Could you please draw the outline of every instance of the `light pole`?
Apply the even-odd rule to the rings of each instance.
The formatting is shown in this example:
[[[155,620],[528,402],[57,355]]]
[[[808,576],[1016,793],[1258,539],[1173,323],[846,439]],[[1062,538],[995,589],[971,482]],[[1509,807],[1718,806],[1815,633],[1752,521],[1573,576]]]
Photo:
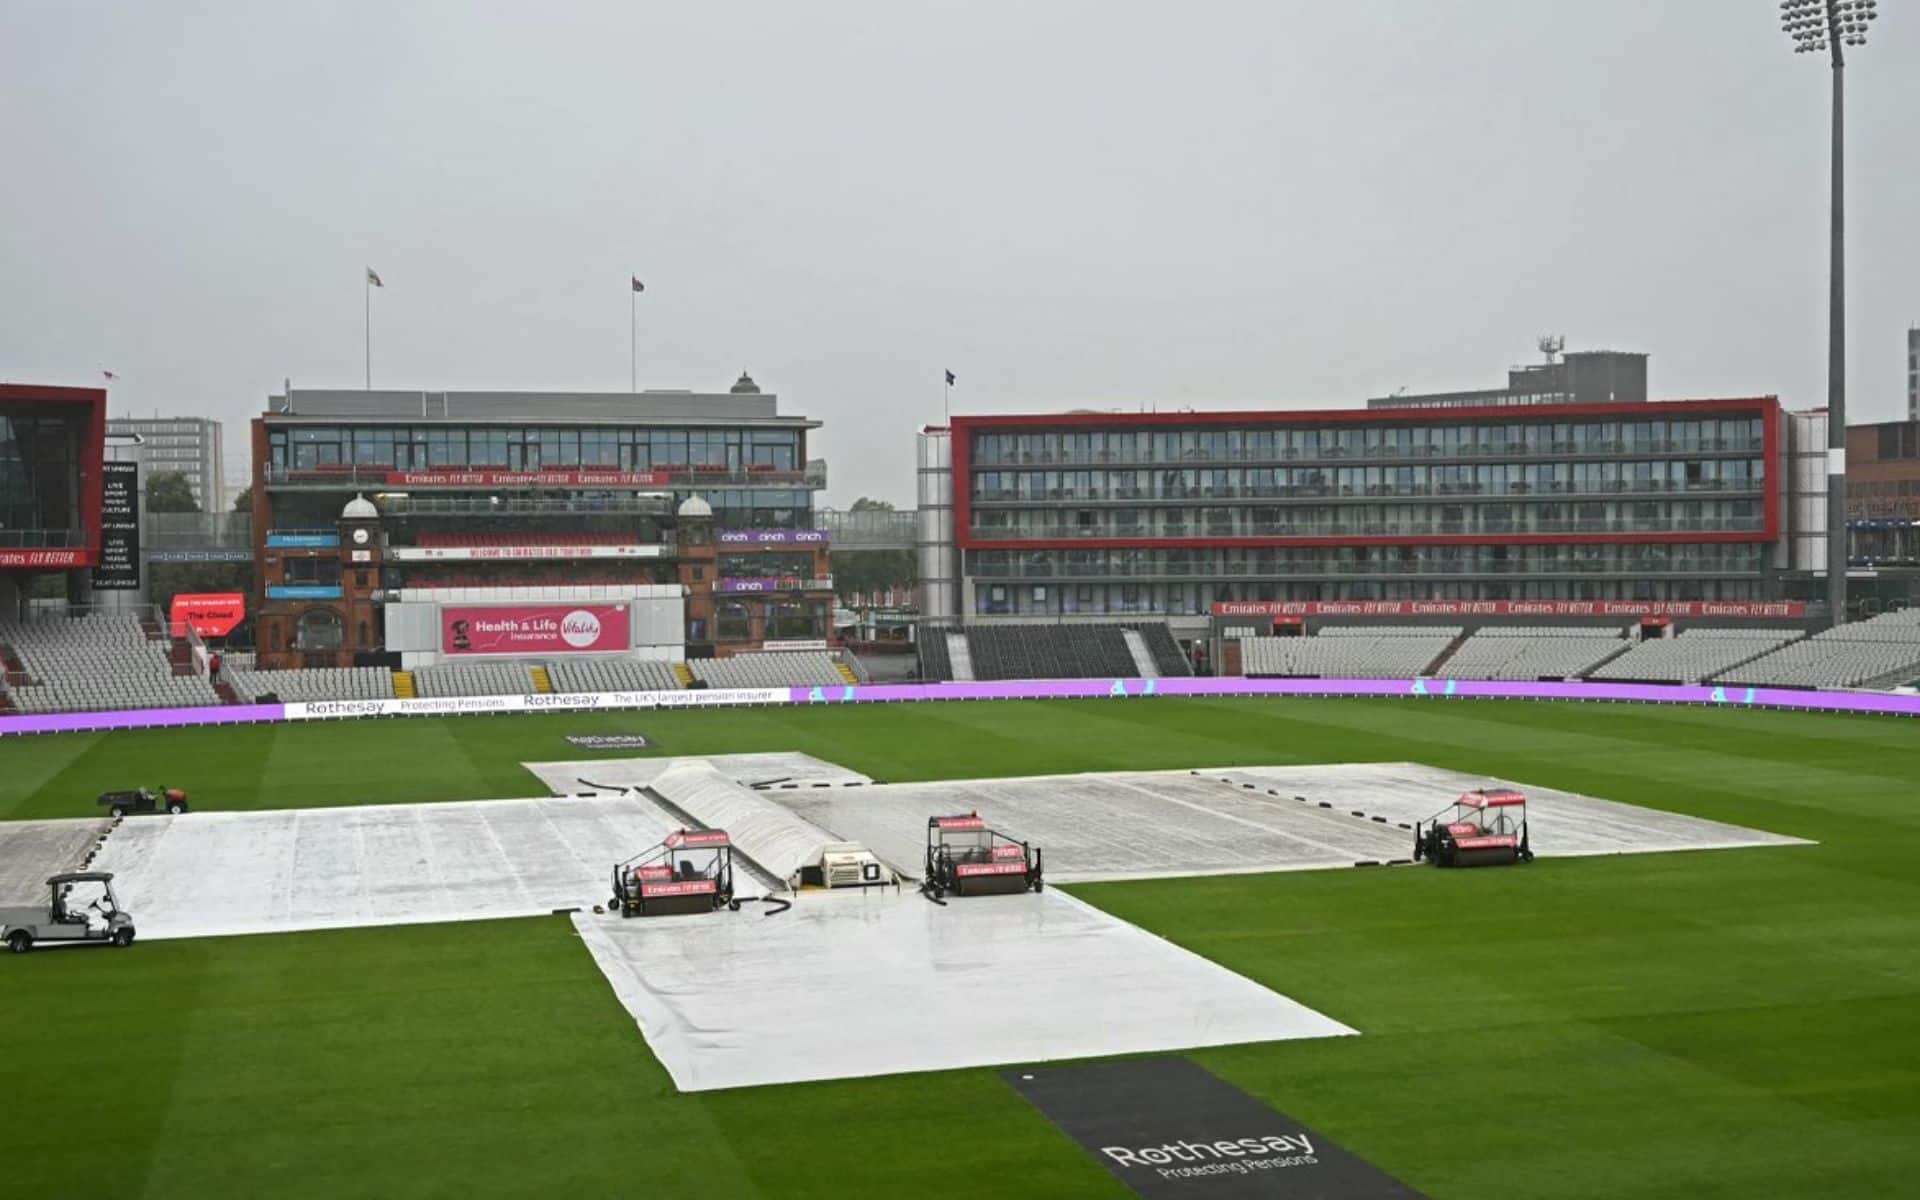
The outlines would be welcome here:
[[[1846,479],[1844,235],[1843,188],[1843,102],[1844,46],[1864,46],[1867,25],[1877,17],[1875,0],[1781,0],[1782,27],[1794,42],[1796,53],[1829,51],[1832,71],[1831,148],[1828,448],[1828,566],[1827,599],[1831,624],[1838,625],[1846,619],[1847,569]]]

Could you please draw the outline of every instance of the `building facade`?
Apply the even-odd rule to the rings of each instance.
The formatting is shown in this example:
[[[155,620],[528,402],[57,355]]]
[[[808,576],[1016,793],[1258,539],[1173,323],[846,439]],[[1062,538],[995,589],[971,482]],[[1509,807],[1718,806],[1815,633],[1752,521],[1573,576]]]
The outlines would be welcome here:
[[[224,512],[229,502],[223,470],[223,426],[219,421],[197,417],[155,417],[145,418],[109,418],[107,431],[110,437],[124,440],[116,449],[120,460],[139,462],[143,479],[164,472],[177,472],[184,475],[202,512]]]
[[[102,544],[103,494],[106,394],[104,389],[0,383],[0,616],[16,616],[36,575],[53,571],[67,575],[69,599],[84,600],[87,587],[85,568],[98,567]]]
[[[1543,363],[1509,368],[1506,388],[1435,393],[1403,394],[1368,399],[1367,407],[1377,409],[1428,408],[1471,408],[1504,405],[1635,403],[1648,401],[1647,354],[1615,351],[1585,351],[1560,354],[1555,341],[1551,359]]]
[[[1783,502],[1786,457],[1781,410],[1773,398],[1393,411],[1106,413],[954,418],[949,428],[923,433],[921,503],[929,534],[921,549],[928,615],[966,619],[1206,615],[1215,602],[1239,600],[1752,600],[1779,596],[1794,568]],[[943,523],[939,501],[951,487],[951,508]]]
[[[575,652],[670,659],[728,654],[776,643],[824,643],[831,639],[832,589],[825,534],[813,527],[814,496],[826,483],[824,465],[806,459],[807,435],[819,422],[779,412],[777,398],[743,377],[729,393],[647,392],[637,394],[300,391],[270,398],[267,412],[253,421],[256,638],[261,666],[350,665],[369,655],[404,655],[408,667],[475,652],[469,633],[429,628],[427,606],[587,605],[621,630],[606,642],[528,638],[516,644],[527,658]],[[658,619],[660,598],[672,597],[672,628]]]
[[[1908,421],[1920,421],[1920,325],[1909,329],[1907,336],[1907,373]]]

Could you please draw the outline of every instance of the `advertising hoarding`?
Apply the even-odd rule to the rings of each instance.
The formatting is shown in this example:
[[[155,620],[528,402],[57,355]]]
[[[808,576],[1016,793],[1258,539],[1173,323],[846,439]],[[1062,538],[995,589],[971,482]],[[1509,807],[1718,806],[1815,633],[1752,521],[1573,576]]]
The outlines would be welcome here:
[[[631,644],[628,606],[621,604],[530,604],[486,606],[443,606],[440,612],[442,652],[452,656],[609,653],[627,650]]]

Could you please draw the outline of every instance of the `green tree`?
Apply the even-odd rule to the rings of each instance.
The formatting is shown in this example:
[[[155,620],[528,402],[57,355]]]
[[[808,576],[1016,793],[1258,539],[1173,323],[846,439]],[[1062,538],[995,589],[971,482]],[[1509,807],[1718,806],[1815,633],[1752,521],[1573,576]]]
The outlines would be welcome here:
[[[231,510],[238,513],[250,513],[252,509],[252,497],[253,489],[251,483],[236,495]]]
[[[845,550],[829,548],[836,594],[843,598],[893,587],[910,588],[917,582],[917,564],[912,550]],[[896,512],[892,502],[862,496],[851,505],[850,512]]]
[[[145,498],[145,511],[153,513],[199,513],[201,509],[192,492],[191,486],[183,473],[176,471],[162,471],[150,474],[147,480]]]

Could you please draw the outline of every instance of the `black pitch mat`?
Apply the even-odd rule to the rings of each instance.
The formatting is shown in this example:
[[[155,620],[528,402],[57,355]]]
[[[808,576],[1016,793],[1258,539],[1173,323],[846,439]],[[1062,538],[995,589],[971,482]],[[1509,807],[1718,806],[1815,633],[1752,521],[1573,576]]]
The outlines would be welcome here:
[[[1421,1194],[1182,1057],[1164,1057],[1057,1067],[1044,1066],[1003,1072],[1003,1078],[1137,1194],[1150,1200],[1272,1198],[1295,1200],[1424,1200]]]

